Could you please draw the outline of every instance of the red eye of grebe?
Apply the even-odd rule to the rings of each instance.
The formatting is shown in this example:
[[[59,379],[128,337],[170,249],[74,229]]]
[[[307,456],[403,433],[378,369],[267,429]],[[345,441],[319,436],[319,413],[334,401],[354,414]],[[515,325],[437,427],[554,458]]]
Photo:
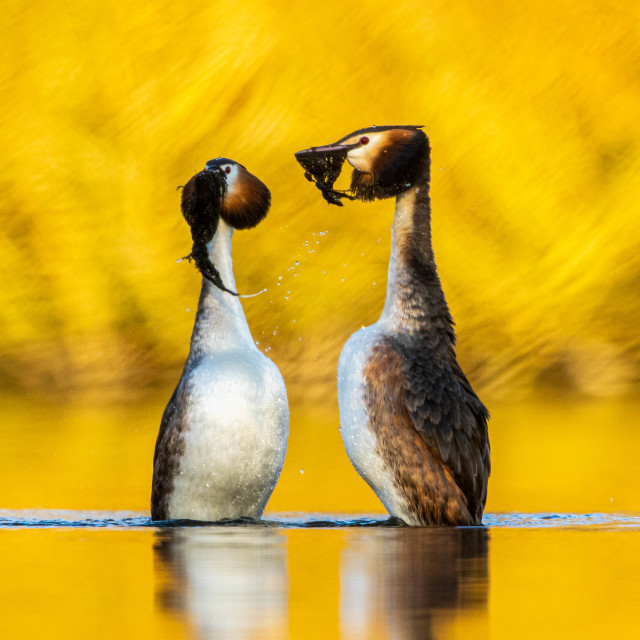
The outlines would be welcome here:
[[[228,175],[231,171],[231,167],[230,166],[226,166],[224,169],[224,170]]]
[[[360,141],[361,145],[365,145],[369,143],[369,138],[366,136],[362,136],[360,139]]]

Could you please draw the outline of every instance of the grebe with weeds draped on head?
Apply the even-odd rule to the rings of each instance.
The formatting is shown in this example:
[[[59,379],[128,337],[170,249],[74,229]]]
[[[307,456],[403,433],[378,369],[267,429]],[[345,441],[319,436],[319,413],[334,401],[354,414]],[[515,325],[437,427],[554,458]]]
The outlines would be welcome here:
[[[235,287],[231,256],[231,242],[234,229],[248,229],[257,225],[266,215],[270,206],[270,193],[266,186],[237,162],[223,157],[207,162],[205,169],[192,177],[182,190],[182,211],[191,229],[193,246],[190,256],[204,277],[187,360],[180,380],[163,414],[155,449],[150,513],[153,520],[183,519],[212,521],[260,517],[280,475],[287,446],[289,410],[284,382],[276,365],[258,350],[253,340]]]

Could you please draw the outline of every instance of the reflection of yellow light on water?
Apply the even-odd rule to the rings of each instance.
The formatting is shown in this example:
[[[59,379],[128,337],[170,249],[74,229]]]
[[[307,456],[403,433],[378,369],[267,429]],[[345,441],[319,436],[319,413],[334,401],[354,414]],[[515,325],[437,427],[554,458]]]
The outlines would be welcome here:
[[[157,549],[169,532],[83,529],[3,531],[0,559],[6,579],[0,585],[3,613],[0,625],[3,636],[66,638],[88,635],[95,638],[130,637],[178,638],[207,637],[224,629],[227,637],[259,637],[320,638],[412,638],[429,629],[435,638],[535,638],[543,624],[556,637],[600,638],[604,635],[627,635],[634,625],[638,592],[638,531],[496,529],[486,533],[488,540],[484,556],[458,552],[445,542],[458,536],[451,530],[303,530],[259,531],[181,530],[185,540],[176,540],[174,561],[168,562]],[[252,589],[250,580],[274,579],[263,594]],[[277,551],[259,540],[266,534],[276,538]],[[226,551],[227,563],[221,568],[213,563]],[[197,555],[190,557],[189,545],[197,545]]]
[[[26,530],[3,532],[0,556],[4,575],[12,577],[0,585],[3,612],[0,628],[3,638],[13,636],[62,638],[90,636],[94,638],[130,637],[187,638],[182,621],[169,615],[159,615],[154,600],[154,585],[152,531],[118,531],[114,538],[108,532],[97,530]]]
[[[639,449],[639,406],[632,402],[539,402],[494,405],[491,424],[492,464],[487,511],[554,512],[640,511],[640,488],[633,453]],[[62,408],[4,398],[3,405],[10,429],[4,431],[0,467],[0,484],[3,488],[2,508],[149,510],[153,448],[165,397],[148,404],[107,408],[73,404]],[[378,499],[350,465],[341,440],[336,406],[334,411],[305,411],[292,416],[288,450],[281,478],[268,505],[267,513],[318,512],[341,514],[385,513]]]
[[[490,638],[513,637],[532,638],[539,637],[541,625],[550,631],[551,637],[564,638],[575,636],[597,639],[611,635],[626,636],[632,622],[627,617],[640,595],[638,580],[629,580],[630,576],[637,576],[640,569],[640,559],[637,552],[640,535],[638,531],[617,532],[492,530],[491,561],[491,582],[492,596],[489,601]]]

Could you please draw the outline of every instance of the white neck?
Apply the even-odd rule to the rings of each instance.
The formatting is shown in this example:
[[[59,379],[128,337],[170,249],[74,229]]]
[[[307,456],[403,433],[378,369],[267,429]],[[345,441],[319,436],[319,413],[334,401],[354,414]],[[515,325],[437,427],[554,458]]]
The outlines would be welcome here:
[[[406,299],[402,294],[409,277],[403,258],[403,250],[413,229],[413,214],[416,197],[416,189],[411,190],[397,196],[392,230],[391,251],[389,263],[386,295],[384,307],[378,323],[382,324],[386,330],[397,330],[403,327],[409,318]]]
[[[187,364],[194,364],[206,355],[218,352],[250,347],[256,349],[239,298],[220,289],[203,277],[198,309],[191,340],[191,348]],[[231,244],[233,229],[221,217],[214,237],[207,245],[210,260],[219,272],[224,286],[235,292],[235,282],[233,274],[231,254]]]

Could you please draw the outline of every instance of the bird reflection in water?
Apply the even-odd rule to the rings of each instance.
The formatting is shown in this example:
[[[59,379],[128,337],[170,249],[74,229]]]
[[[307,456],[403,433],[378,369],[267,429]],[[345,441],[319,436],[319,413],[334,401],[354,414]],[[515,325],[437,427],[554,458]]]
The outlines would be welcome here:
[[[486,610],[488,589],[488,531],[483,528],[393,528],[353,532],[341,558],[341,589],[340,606],[341,636],[355,640],[367,638],[428,639],[439,637],[434,630],[436,623],[450,621],[457,616]]]
[[[287,543],[291,530],[260,527],[209,527],[162,529],[156,532],[155,552],[158,602],[165,610],[183,618],[195,637],[235,639],[246,638],[290,638],[289,571],[297,573],[292,601],[311,603],[311,609],[324,612],[328,619],[335,615],[333,598],[326,589],[318,589],[318,581],[338,585],[331,574],[331,550],[340,555],[339,601],[340,637],[355,640],[374,638],[391,638],[402,640],[441,638],[447,624],[475,612],[481,620],[487,604],[488,582],[488,531],[483,528],[450,528],[371,526],[324,529],[327,545],[321,547],[330,557],[319,557],[312,571]],[[309,625],[309,637],[318,637],[317,619],[304,619],[308,614],[304,608],[296,612],[297,624]],[[297,551],[314,555],[312,548],[303,546]],[[306,540],[308,545],[321,534],[317,531]]]
[[[286,561],[286,539],[274,531],[266,528],[196,527],[158,530],[154,546],[157,583],[156,591],[159,605],[166,610],[183,617],[192,628],[194,637],[235,639],[257,637],[266,639],[287,637],[288,623],[288,581]]]

